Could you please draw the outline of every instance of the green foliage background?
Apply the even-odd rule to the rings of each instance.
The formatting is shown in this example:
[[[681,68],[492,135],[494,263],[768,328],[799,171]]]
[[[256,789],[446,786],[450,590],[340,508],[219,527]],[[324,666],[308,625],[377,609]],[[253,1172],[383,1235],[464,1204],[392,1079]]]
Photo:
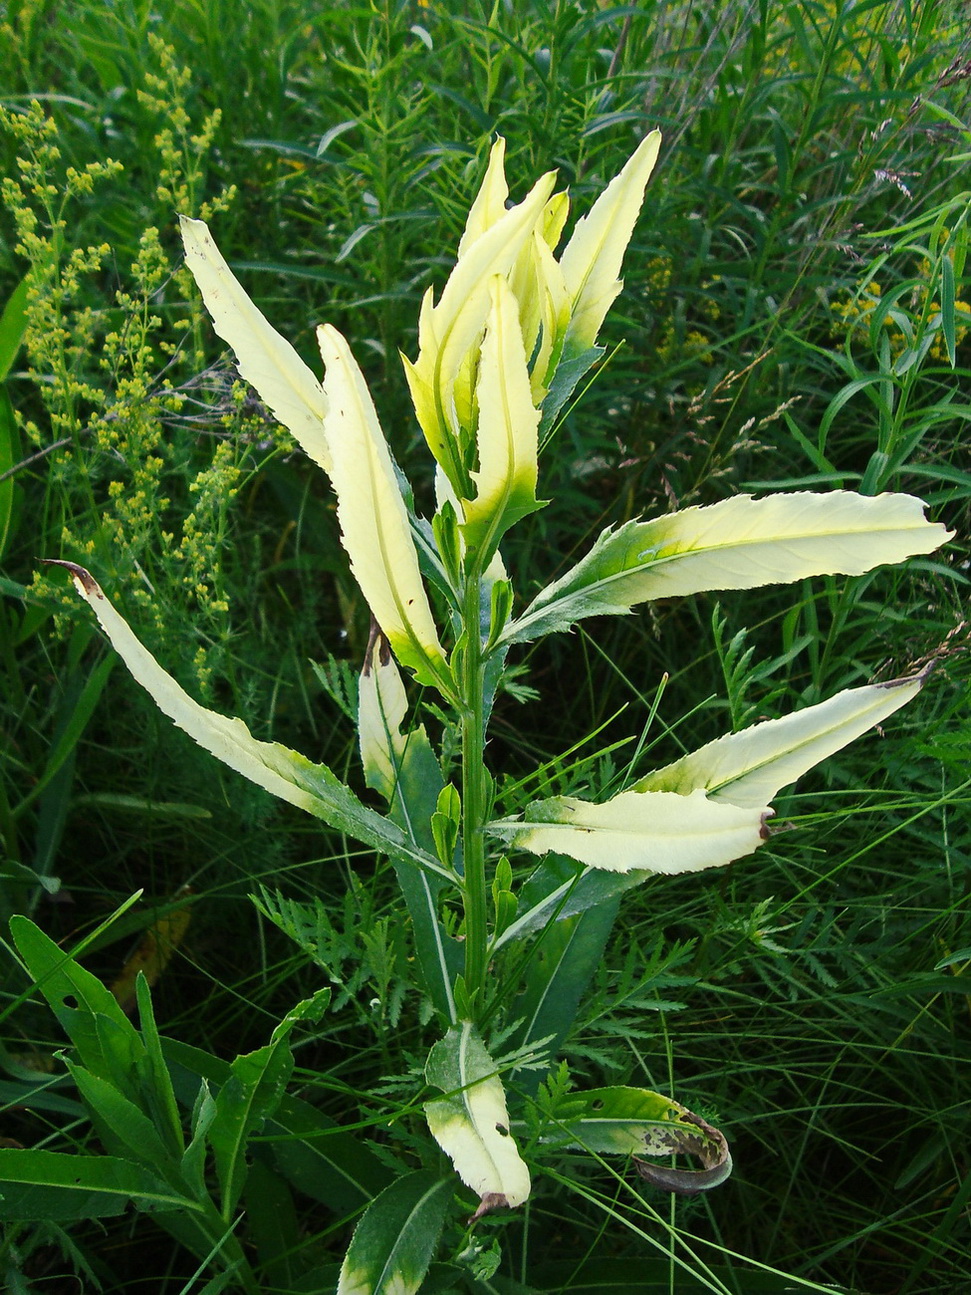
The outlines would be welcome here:
[[[969,1281],[967,1072],[971,1022],[966,611],[970,482],[966,278],[971,65],[962,7],[942,0],[782,0],[703,6],[675,3],[332,4],[26,0],[2,5],[5,210],[0,216],[0,619],[2,913],[24,912],[70,944],[140,887],[146,899],[87,952],[87,965],[111,982],[138,932],[189,903],[192,924],[154,991],[164,1033],[223,1055],[258,1047],[290,1005],[319,986],[318,966],[246,901],[260,887],[324,903],[306,944],[330,970],[334,1010],[295,1053],[303,1098],[382,1143],[389,1119],[408,1126],[409,1070],[422,1054],[423,1006],[407,987],[410,950],[390,872],[217,766],[168,725],[113,662],[76,601],[35,559],[58,556],[89,565],[157,655],[206,701],[345,773],[355,760],[340,687],[363,658],[367,613],[345,569],[327,487],[238,383],[180,266],[175,213],[208,214],[225,255],[266,314],[313,364],[313,325],[327,319],[352,340],[399,458],[426,499],[431,488],[397,353],[414,354],[418,302],[428,283],[442,284],[493,136],[507,137],[507,173],[525,183],[555,165],[581,212],[647,128],[661,126],[665,149],[624,268],[627,287],[603,334],[617,348],[545,453],[541,493],[556,503],[518,531],[506,559],[524,590],[557,576],[605,524],[763,486],[909,490],[958,533],[947,553],[866,577],[663,605],[656,615],[599,623],[530,652],[521,694],[500,699],[490,752],[508,796],[604,791],[632,761],[644,770],[723,731],[912,666],[947,643],[946,659],[922,697],[889,725],[803,781],[778,809],[793,826],[756,856],[710,876],[665,879],[634,893],[566,1054],[594,1082],[652,1085],[717,1118],[734,1144],[736,1176],[709,1198],[672,1204],[670,1219],[731,1290],[755,1290],[753,1261],[805,1279],[873,1293],[962,1289]],[[549,1178],[508,1232],[495,1288],[700,1290],[666,1261],[657,1201],[579,1158],[559,1186]],[[107,1290],[193,1291],[194,1264],[140,1218],[136,1225],[12,1234],[3,1253],[12,1290],[73,1291],[72,1265]],[[49,1067],[62,1038],[39,1004],[7,1012],[6,1074]],[[7,1093],[6,1137],[57,1148],[90,1140],[90,1129]],[[309,1198],[300,1202],[300,1245],[339,1259],[348,1226]],[[3,981],[6,1008],[25,988],[12,960]]]

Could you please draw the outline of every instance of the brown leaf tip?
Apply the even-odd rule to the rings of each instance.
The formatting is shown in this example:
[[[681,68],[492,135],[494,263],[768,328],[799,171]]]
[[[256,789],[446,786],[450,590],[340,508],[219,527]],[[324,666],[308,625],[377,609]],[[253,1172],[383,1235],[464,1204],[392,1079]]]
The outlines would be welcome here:
[[[47,559],[39,559],[43,564],[61,567],[68,571],[79,588],[85,595],[102,597],[104,596],[93,576],[82,566],[65,560]]]
[[[497,1193],[487,1192],[481,1198],[479,1206],[469,1220],[469,1224],[473,1223],[493,1209],[507,1207],[508,1203],[507,1197],[502,1193]]]

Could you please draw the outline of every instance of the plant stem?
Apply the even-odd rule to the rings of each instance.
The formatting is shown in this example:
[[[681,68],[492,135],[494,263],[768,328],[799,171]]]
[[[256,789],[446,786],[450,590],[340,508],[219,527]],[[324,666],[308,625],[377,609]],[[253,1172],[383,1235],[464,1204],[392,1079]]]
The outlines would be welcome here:
[[[487,964],[487,903],[483,825],[489,812],[489,791],[484,759],[485,735],[484,708],[484,663],[480,619],[481,576],[477,564],[468,574],[464,594],[463,612],[466,636],[459,681],[462,709],[463,847],[465,886],[465,980],[470,999],[481,1008]]]

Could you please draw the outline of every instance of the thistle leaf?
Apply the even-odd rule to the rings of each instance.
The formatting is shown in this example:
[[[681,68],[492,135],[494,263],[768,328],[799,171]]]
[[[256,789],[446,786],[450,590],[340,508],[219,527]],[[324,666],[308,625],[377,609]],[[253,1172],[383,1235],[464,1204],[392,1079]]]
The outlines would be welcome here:
[[[73,563],[50,562],[68,569],[79,594],[92,606],[105,633],[138,683],[147,690],[161,710],[201,746],[256,784],[362,842],[394,858],[403,858],[452,881],[452,874],[435,859],[413,845],[398,826],[363,805],[325,765],[314,763],[283,745],[256,740],[241,719],[222,716],[197,704],[163,668],[139,641],[89,573]]]
[[[477,391],[479,414],[477,434],[479,469],[470,473],[477,488],[476,499],[463,502],[465,522],[462,528],[467,547],[481,549],[481,560],[488,563],[505,531],[525,516],[543,506],[536,498],[539,413],[533,406],[516,299],[506,282],[496,275],[491,282],[491,309],[482,348]]]
[[[180,224],[187,265],[195,278],[217,333],[235,352],[239,373],[255,390],[280,423],[289,429],[308,455],[330,475],[330,455],[325,439],[323,423],[327,402],[320,383],[292,346],[269,323],[253,303],[227,265],[204,222],[182,216]]]
[[[796,781],[802,774],[879,723],[917,695],[927,678],[927,670],[915,676],[843,691],[821,703],[778,719],[766,721],[720,738],[639,780],[632,789],[635,793],[653,791],[693,794],[702,789],[712,801],[753,809],[768,804],[782,788]]]
[[[408,513],[399,488],[391,457],[362,374],[343,336],[330,325],[319,327],[317,335],[326,370],[324,389],[329,406],[324,428],[332,456],[331,476],[337,496],[343,544],[351,559],[352,570],[379,625],[402,664],[413,670],[420,681],[450,693],[450,676],[422,581]]]
[[[530,1176],[510,1132],[503,1088],[491,1058],[471,1023],[462,1021],[431,1049],[425,1071],[427,1081],[447,1095],[424,1105],[431,1134],[451,1159],[460,1178],[481,1197],[480,1213],[498,1206],[516,1207],[528,1198],[530,1187]]]
[[[824,495],[808,492],[772,495],[759,500],[743,494],[706,507],[694,507],[648,522],[629,522],[617,529],[604,531],[586,556],[564,576],[541,592],[520,618],[509,625],[501,638],[507,642],[524,642],[553,631],[566,629],[583,617],[596,614],[624,614],[639,602],[708,590],[739,589],[786,582],[821,574],[859,575],[879,565],[930,552],[951,537],[945,527],[925,521],[923,501],[904,494],[863,495],[838,490]]]
[[[771,811],[764,807],[753,810],[711,800],[700,789],[687,795],[662,791],[641,792],[628,790],[599,805],[576,797],[556,797],[530,804],[523,822],[504,820],[488,824],[487,832],[504,837],[506,845],[539,854],[559,852],[595,868],[624,873],[633,869],[672,874],[720,866],[754,851],[765,838],[764,822]]]
[[[641,208],[645,189],[656,162],[661,142],[660,132],[655,130],[646,136],[619,174],[610,182],[587,215],[579,220],[559,262],[572,304],[571,319],[564,352],[569,356],[592,347],[607,311],[623,286],[619,276],[623,258]]]

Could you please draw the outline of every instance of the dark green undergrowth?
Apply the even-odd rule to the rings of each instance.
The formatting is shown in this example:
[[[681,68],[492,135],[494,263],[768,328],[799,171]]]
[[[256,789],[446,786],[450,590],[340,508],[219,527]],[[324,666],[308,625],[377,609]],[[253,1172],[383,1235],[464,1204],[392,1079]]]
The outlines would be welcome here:
[[[610,348],[577,412],[567,411],[542,459],[541,494],[557,503],[528,521],[505,556],[522,588],[538,587],[566,569],[604,525],[763,487],[917,493],[957,536],[944,552],[863,577],[661,603],[650,615],[607,619],[523,654],[522,687],[498,699],[490,753],[513,800],[538,760],[548,772],[528,794],[601,793],[723,732],[937,660],[936,673],[911,707],[801,781],[779,804],[772,841],[756,855],[711,874],[657,879],[627,895],[620,924],[564,1055],[592,1083],[654,1086],[720,1123],[733,1145],[735,1175],[713,1194],[676,1202],[589,1158],[542,1178],[518,1217],[450,1235],[427,1291],[775,1291],[827,1286],[879,1295],[971,1290],[968,1066],[971,1061],[971,840],[966,606],[971,498],[971,299],[966,272],[971,66],[963,7],[940,0],[786,0],[745,4],[330,4],[24,0],[2,6],[5,207],[0,223],[0,646],[2,917],[25,913],[69,949],[139,889],[144,897],[84,950],[83,963],[109,985],[152,923],[181,914],[177,949],[160,967],[153,999],[163,1034],[223,1058],[261,1046],[291,1005],[320,987],[320,969],[265,916],[276,895],[323,905],[316,953],[331,966],[332,1010],[298,1043],[293,1091],[324,1114],[364,1132],[385,1175],[401,1168],[428,1016],[405,971],[414,954],[389,863],[342,841],[214,763],[153,710],[41,557],[88,565],[152,649],[195,696],[346,774],[357,758],[340,708],[342,671],[357,674],[368,636],[367,609],[348,574],[328,491],[236,376],[180,267],[175,212],[206,215],[236,273],[269,318],[313,364],[313,325],[326,319],[350,337],[404,469],[418,444],[397,350],[414,356],[418,304],[428,284],[442,285],[495,133],[507,137],[507,173],[525,182],[555,166],[581,211],[650,127],[663,130],[662,158],[625,264],[626,291],[604,329]],[[73,1228],[12,1226],[0,1256],[12,1292],[207,1292],[204,1267],[142,1214]],[[66,1042],[10,954],[3,969],[5,1139],[54,1150],[97,1145],[68,1084],[36,1085]],[[330,1290],[361,1201],[338,1210],[305,1179],[265,1291]],[[240,1240],[264,1247],[254,1201]]]

